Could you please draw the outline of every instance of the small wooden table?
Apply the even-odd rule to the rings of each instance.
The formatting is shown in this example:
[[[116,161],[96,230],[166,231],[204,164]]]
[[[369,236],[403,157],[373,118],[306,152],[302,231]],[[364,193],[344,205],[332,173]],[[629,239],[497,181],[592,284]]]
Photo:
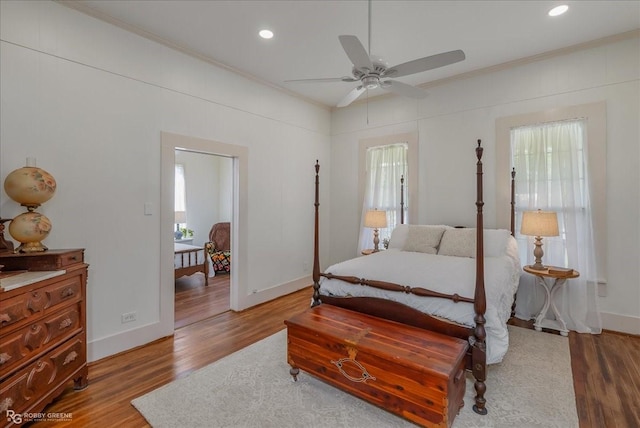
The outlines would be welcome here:
[[[534,327],[536,331],[541,331],[543,327],[559,331],[562,336],[568,336],[569,331],[555,303],[555,299],[556,295],[566,282],[566,280],[579,277],[579,272],[571,269],[559,268],[552,266],[546,266],[544,270],[538,270],[534,269],[530,266],[524,266],[524,271],[533,275],[536,277],[536,282],[541,285],[545,291],[545,301],[543,306],[534,323]],[[555,320],[545,318],[550,306],[555,316]],[[545,279],[553,279],[553,283],[549,284]]]
[[[381,249],[377,251],[376,251],[373,249],[363,249],[361,252],[362,255],[368,255],[372,254],[376,252],[381,252],[385,250]]]

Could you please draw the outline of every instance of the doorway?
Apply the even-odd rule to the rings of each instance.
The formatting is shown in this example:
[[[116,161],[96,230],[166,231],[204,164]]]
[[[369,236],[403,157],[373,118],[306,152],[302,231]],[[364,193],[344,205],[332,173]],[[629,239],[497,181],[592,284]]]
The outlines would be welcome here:
[[[210,234],[214,225],[230,225],[233,214],[233,158],[226,156],[180,149],[175,151],[175,182],[174,203],[176,215],[176,249],[182,249],[186,246],[205,249],[208,243],[217,250],[214,257],[217,263],[212,263],[212,258],[207,251],[200,251],[192,262],[206,264],[207,268],[199,272],[177,277],[175,281],[175,329],[215,316],[230,309],[230,295],[229,291],[231,275],[230,264],[226,263],[223,267],[218,260],[220,255],[227,255],[230,250],[230,234],[226,234],[225,242],[210,243],[215,240]],[[183,263],[186,257],[178,257],[177,263]],[[225,263],[230,258],[226,256]],[[226,248],[219,248],[221,244]]]
[[[166,334],[171,334],[175,328],[175,312],[176,304],[175,297],[174,258],[175,208],[174,203],[176,150],[203,155],[213,155],[226,158],[231,161],[231,226],[231,271],[228,277],[229,308],[237,311],[239,307],[239,289],[246,289],[246,270],[240,268],[246,264],[247,256],[246,244],[247,216],[247,205],[248,149],[245,147],[171,133],[161,132],[161,177],[160,214],[160,305],[159,316],[162,329]],[[200,240],[206,239],[211,225],[199,227],[206,229]]]

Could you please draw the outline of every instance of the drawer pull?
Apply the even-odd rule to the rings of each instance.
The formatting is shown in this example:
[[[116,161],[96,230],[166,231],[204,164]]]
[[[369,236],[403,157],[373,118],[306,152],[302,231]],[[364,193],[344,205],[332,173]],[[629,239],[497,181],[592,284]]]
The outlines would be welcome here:
[[[66,298],[73,296],[75,294],[74,290],[70,287],[65,289],[61,292],[61,296],[63,299]]]
[[[11,320],[11,318],[9,314],[7,313],[3,313],[1,314],[0,315],[0,322],[4,322],[9,323]]]
[[[72,351],[66,356],[64,362],[63,361],[63,366],[65,366],[70,363],[74,361],[78,356],[78,354],[76,351]]]
[[[6,353],[2,353],[1,355],[0,353],[0,365],[4,364],[10,360],[12,356]]]
[[[454,383],[456,383],[460,381],[460,380],[463,376],[465,371],[463,369],[459,371],[454,378]]]
[[[10,397],[5,398],[1,403],[0,401],[0,412],[3,413],[3,414],[13,406],[14,402]]]
[[[70,260],[75,261],[78,259],[77,256],[73,256],[69,257]]]
[[[60,330],[65,329],[72,325],[72,320],[69,318],[67,318],[60,322],[59,328],[62,329]]]

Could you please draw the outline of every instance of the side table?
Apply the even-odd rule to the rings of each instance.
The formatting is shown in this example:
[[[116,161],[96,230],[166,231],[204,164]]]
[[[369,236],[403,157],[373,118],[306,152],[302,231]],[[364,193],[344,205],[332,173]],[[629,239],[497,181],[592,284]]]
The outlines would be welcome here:
[[[361,252],[362,255],[368,255],[372,254],[376,252],[374,249],[363,249]],[[385,251],[383,250],[378,250],[378,252]]]
[[[524,266],[523,270],[535,276],[536,282],[542,286],[545,291],[545,301],[543,306],[534,323],[534,327],[536,331],[541,331],[543,327],[559,331],[562,336],[568,336],[568,331],[566,324],[557,308],[555,301],[556,296],[559,291],[565,284],[568,279],[579,277],[579,272],[571,269],[552,267],[554,266],[546,266],[544,270],[538,270],[534,269],[530,266]],[[550,306],[555,316],[555,320],[545,318]],[[551,284],[546,279],[553,280]]]

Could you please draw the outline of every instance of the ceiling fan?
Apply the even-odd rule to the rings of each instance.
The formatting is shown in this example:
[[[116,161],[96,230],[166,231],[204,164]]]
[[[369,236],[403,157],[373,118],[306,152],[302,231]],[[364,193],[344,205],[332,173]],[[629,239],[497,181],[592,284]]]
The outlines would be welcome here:
[[[371,89],[380,88],[402,96],[414,98],[423,98],[428,94],[420,88],[401,82],[390,79],[409,75],[445,66],[464,60],[466,56],[462,50],[455,50],[421,58],[390,67],[379,58],[373,57],[367,51],[357,37],[353,35],[340,35],[339,40],[343,48],[353,65],[352,72],[352,77],[348,76],[333,78],[286,80],[286,82],[361,82],[358,86],[351,91],[338,103],[336,107],[344,107],[350,104],[366,91]],[[369,49],[371,44],[371,1],[369,1]]]

